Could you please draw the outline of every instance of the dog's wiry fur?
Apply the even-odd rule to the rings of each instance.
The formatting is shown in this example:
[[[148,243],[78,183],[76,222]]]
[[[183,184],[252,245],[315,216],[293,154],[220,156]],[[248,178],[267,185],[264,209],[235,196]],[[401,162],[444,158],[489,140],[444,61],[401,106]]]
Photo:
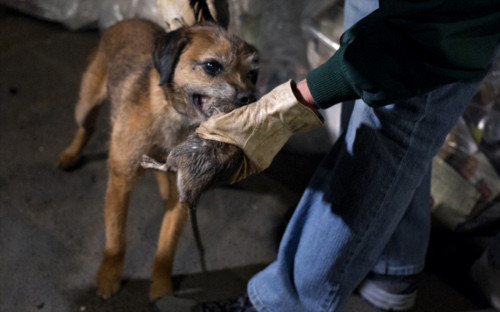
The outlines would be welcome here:
[[[78,162],[82,150],[92,134],[97,113],[101,104],[107,97],[110,101],[112,127],[108,163],[109,177],[105,202],[106,244],[102,261],[96,277],[98,295],[106,299],[119,290],[125,252],[125,228],[130,194],[136,180],[143,170],[140,165],[141,155],[146,154],[163,160],[173,147],[184,141],[200,123],[215,113],[230,111],[239,105],[247,104],[254,97],[257,54],[253,47],[222,29],[212,25],[198,25],[164,34],[161,28],[149,22],[136,19],[117,23],[104,32],[98,47],[82,79],[80,94],[75,113],[78,130],[72,142],[58,157],[58,165],[63,168],[73,167]],[[172,292],[171,273],[176,244],[187,217],[186,203],[180,203],[175,173],[154,171],[161,194],[165,201],[165,210],[153,267],[150,300]]]

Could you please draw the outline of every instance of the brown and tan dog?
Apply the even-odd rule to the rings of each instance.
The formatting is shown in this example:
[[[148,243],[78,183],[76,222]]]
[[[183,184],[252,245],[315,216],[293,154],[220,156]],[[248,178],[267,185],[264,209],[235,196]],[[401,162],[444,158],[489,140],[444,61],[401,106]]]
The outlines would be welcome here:
[[[119,290],[126,246],[125,230],[130,194],[138,176],[143,172],[140,164],[143,153],[163,160],[172,148],[185,140],[199,124],[213,114],[230,111],[255,99],[255,83],[257,72],[257,53],[255,48],[221,28],[213,25],[199,25],[183,28],[167,33],[151,22],[135,19],[118,23],[104,32],[98,47],[83,77],[80,94],[75,113],[78,130],[72,142],[58,157],[58,165],[63,168],[70,168],[78,162],[82,150],[92,134],[98,109],[106,98],[110,99],[112,129],[108,161],[109,177],[105,202],[106,244],[102,261],[96,277],[98,295],[107,298]],[[152,282],[149,295],[151,300],[172,292],[171,274],[175,250],[178,238],[187,218],[186,204],[180,203],[175,174],[154,171],[161,194],[165,201],[165,209],[152,274]]]

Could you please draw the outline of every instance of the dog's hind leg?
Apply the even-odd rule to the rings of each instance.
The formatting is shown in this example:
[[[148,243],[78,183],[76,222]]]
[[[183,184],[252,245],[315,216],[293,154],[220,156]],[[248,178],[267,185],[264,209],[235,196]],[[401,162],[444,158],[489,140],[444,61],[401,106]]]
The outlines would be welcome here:
[[[87,143],[95,129],[95,123],[99,110],[107,95],[106,87],[107,79],[107,73],[105,56],[103,52],[97,50],[92,57],[89,65],[84,73],[80,87],[79,99],[75,109],[75,118],[78,128],[77,132],[69,146],[62,152],[58,155],[57,166],[63,169],[69,169],[77,165],[80,158],[81,151]]]
[[[152,283],[150,289],[149,296],[150,300],[154,300],[166,294],[172,294],[173,290],[171,277],[173,264],[177,243],[187,219],[188,213],[188,206],[179,202],[179,195],[177,190],[176,175],[170,172],[165,173],[154,171],[160,188],[160,192],[165,201],[165,209],[162,222],[156,255],[154,261],[152,275]]]

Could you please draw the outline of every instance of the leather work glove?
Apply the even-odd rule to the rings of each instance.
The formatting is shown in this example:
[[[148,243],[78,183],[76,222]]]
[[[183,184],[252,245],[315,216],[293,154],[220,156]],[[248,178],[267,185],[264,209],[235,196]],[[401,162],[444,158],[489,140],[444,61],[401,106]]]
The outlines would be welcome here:
[[[294,94],[295,82],[291,80],[280,85],[256,102],[237,109],[229,113],[215,115],[203,123],[195,130],[201,138],[232,144],[243,150],[245,158],[240,168],[232,178],[232,183],[240,180],[251,174],[262,171],[268,167],[275,156],[293,134],[308,131],[323,125],[323,119],[318,112],[299,102]]]

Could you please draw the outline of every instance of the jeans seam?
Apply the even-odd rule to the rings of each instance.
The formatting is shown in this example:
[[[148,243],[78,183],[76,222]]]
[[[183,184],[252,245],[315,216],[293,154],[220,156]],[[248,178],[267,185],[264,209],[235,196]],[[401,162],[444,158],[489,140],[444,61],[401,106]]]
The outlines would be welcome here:
[[[418,274],[423,271],[424,267],[424,265],[420,264],[418,265],[398,266],[390,266],[386,265],[376,266],[372,269],[372,272],[378,274],[393,275],[400,276],[413,275]]]
[[[251,302],[254,307],[255,308],[260,312],[273,312],[267,308],[263,303],[258,294],[253,282],[251,280],[248,285],[249,287],[248,295]]]
[[[376,209],[372,209],[369,220],[362,235],[355,242],[356,249],[350,253],[347,258],[346,264],[341,270],[339,281],[343,280],[345,275],[346,269],[352,262],[353,256],[359,253],[360,243],[365,240],[368,234],[368,230],[373,226],[373,221],[380,212],[380,208]],[[402,157],[389,185],[388,190],[392,189],[397,178],[401,171],[402,166],[406,159],[411,146],[413,145],[414,140],[414,136],[415,130],[422,120],[424,114],[418,119],[418,120],[412,130],[408,147]],[[329,291],[329,295],[322,306],[322,311],[330,311],[332,306],[334,302],[333,297],[334,292],[338,290],[339,286],[335,286]],[[384,194],[377,204],[371,207],[380,207],[386,202],[387,198],[388,191],[385,191]],[[426,99],[425,111],[427,111],[428,102]]]

